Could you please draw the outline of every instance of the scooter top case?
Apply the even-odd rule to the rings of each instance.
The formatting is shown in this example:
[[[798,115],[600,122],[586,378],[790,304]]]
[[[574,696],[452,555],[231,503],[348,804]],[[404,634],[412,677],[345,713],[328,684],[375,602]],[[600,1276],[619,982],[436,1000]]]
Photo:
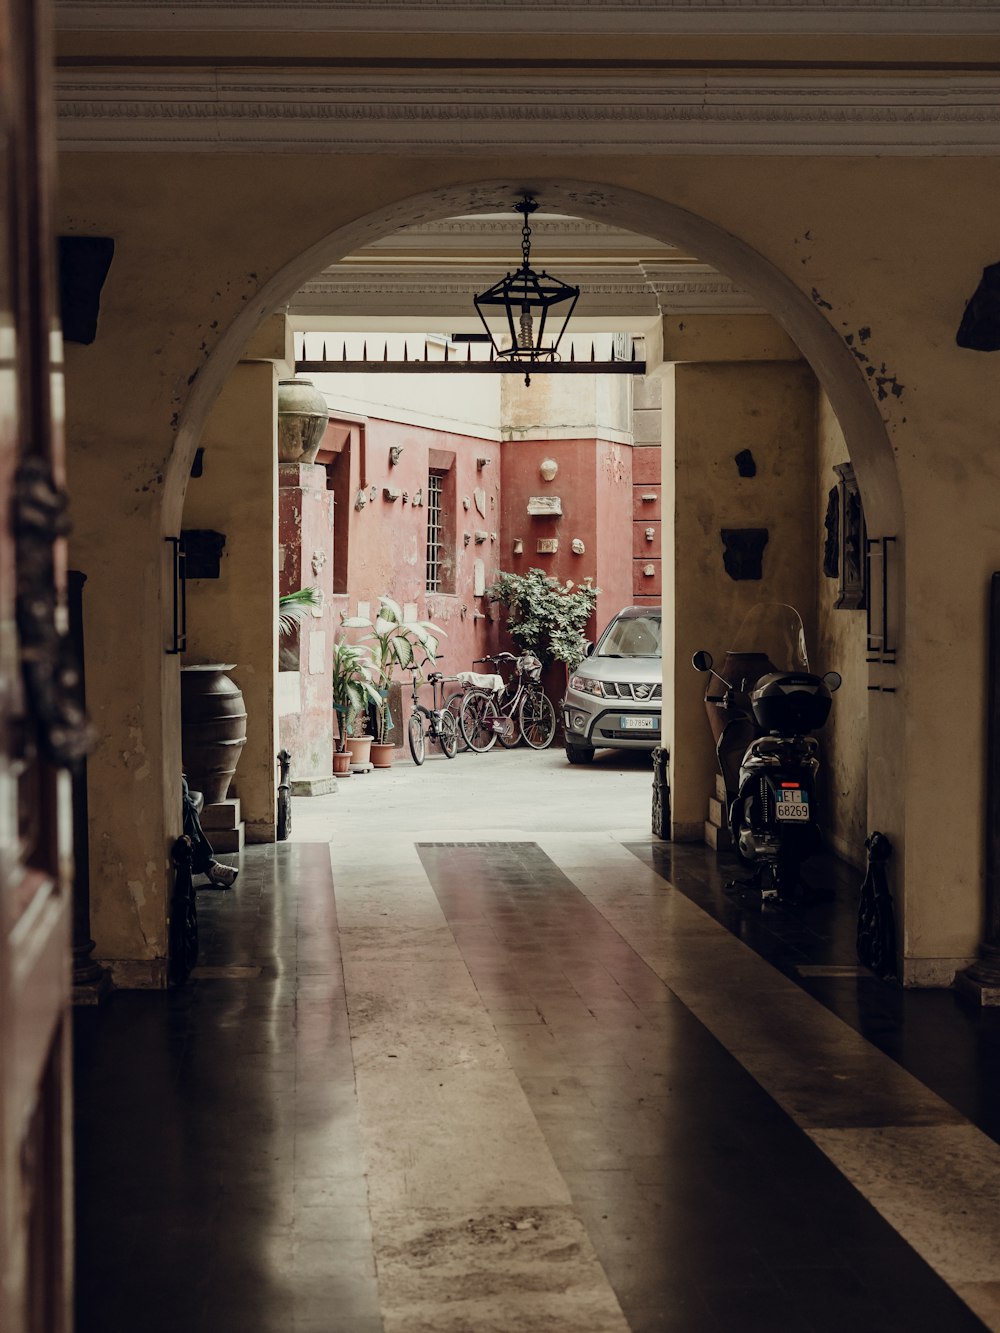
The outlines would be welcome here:
[[[832,700],[830,689],[823,678],[804,672],[783,672],[768,674],[759,679],[750,696],[753,713],[760,727],[766,732],[795,735],[803,735],[819,728],[824,724],[831,710]]]

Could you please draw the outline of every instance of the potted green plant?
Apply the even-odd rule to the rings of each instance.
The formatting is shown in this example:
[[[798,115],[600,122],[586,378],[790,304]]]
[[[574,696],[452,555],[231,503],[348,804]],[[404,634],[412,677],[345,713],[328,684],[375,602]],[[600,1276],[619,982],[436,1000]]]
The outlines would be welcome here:
[[[394,746],[386,737],[392,724],[388,702],[388,692],[397,668],[406,669],[415,661],[418,650],[422,652],[429,663],[433,664],[438,653],[439,637],[445,632],[428,620],[405,620],[401,606],[387,595],[379,597],[379,611],[374,621],[364,617],[341,616],[344,629],[362,629],[368,632],[362,636],[362,644],[369,644],[373,669],[373,685],[378,697],[373,706],[374,734],[372,745],[372,762],[375,767],[390,767]]]
[[[338,719],[338,739],[333,761],[333,772],[339,776],[346,775],[350,770],[351,763],[368,763],[368,754],[359,755],[359,745],[350,743],[366,740],[370,743],[370,737],[361,736],[358,721],[366,717],[368,703],[378,703],[380,698],[373,682],[373,666],[370,649],[362,644],[352,645],[342,638],[334,642],[332,656],[332,705]]]

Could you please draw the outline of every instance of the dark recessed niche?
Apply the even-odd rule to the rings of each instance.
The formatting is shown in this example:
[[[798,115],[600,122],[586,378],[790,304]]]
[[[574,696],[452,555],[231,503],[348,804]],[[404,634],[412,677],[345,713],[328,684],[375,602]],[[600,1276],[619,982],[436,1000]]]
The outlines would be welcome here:
[[[210,530],[181,530],[181,548],[184,554],[184,578],[189,579],[219,579],[221,557],[226,541],[225,534]]]
[[[743,529],[721,529],[721,536],[724,548],[724,565],[727,573],[734,581],[757,580],[762,579],[762,563],[764,549],[768,541],[769,533],[767,528],[747,528]]]

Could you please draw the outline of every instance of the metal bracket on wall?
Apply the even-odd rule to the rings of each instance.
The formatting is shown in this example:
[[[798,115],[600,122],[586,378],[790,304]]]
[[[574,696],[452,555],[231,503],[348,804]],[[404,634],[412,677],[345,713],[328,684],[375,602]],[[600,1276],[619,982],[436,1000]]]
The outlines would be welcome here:
[[[168,655],[176,655],[186,651],[186,590],[185,557],[182,542],[182,537],[164,537],[165,542],[171,547],[172,567],[172,611],[171,644],[165,650]]]
[[[895,602],[893,581],[890,577],[890,564],[895,568],[895,554],[897,550],[897,539],[894,535],[878,538],[867,538],[865,544],[867,600],[866,605],[866,663],[895,667],[897,650],[890,626]],[[895,686],[869,685],[868,690],[872,692],[895,693]]]

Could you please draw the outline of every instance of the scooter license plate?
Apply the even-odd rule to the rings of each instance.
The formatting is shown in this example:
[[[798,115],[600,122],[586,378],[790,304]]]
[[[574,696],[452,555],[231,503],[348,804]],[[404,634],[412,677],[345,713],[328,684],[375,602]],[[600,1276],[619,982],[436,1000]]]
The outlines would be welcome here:
[[[776,817],[777,821],[794,822],[808,821],[810,814],[808,794],[799,790],[789,790],[776,793]]]

